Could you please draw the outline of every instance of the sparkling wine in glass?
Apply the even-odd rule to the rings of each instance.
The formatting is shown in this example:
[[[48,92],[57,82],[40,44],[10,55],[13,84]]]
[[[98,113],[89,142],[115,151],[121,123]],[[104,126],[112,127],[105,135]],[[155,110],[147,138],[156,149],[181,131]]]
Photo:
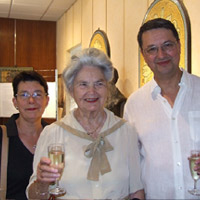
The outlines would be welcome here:
[[[55,143],[48,146],[48,155],[51,160],[51,165],[55,165],[58,169],[60,174],[62,172],[64,168],[64,156],[65,158],[64,144],[59,143]],[[56,187],[52,189],[49,190],[49,194],[56,196],[60,196],[65,194],[66,192],[67,191],[63,188],[60,188],[59,185],[59,179],[57,179],[56,182]]]
[[[198,181],[200,177],[194,169],[195,165],[195,163],[199,158],[200,160],[200,150],[192,150],[191,153],[190,157],[187,159],[189,159],[189,163],[191,175],[194,181],[194,188],[187,191],[193,195],[195,195],[200,196],[200,189],[197,189],[196,184],[197,186],[197,181]]]

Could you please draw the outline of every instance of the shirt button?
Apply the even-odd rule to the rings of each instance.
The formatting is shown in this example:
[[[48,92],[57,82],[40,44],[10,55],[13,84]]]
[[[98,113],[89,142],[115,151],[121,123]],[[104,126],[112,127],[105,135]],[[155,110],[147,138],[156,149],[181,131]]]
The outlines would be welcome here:
[[[182,189],[181,185],[180,187],[178,187],[179,190],[183,190]]]
[[[99,184],[96,184],[95,186],[96,188],[99,187]]]
[[[181,166],[181,163],[179,162],[177,162],[177,166]]]
[[[172,120],[175,120],[177,118],[173,117],[172,116]]]

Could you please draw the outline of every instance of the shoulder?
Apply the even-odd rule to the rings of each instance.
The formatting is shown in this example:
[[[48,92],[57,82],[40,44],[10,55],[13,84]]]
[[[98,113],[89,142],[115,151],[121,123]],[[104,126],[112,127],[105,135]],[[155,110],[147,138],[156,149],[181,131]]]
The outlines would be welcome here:
[[[124,128],[126,128],[127,132],[132,134],[137,135],[137,131],[134,125],[127,121],[126,121],[124,125]]]
[[[189,72],[186,72],[188,77],[191,78],[189,79],[195,81],[199,83],[200,81],[200,77],[196,75],[188,73]]]
[[[112,127],[116,126],[117,127],[116,131],[118,131],[123,135],[131,135],[129,134],[136,136],[137,134],[136,128],[126,120],[115,115],[110,111],[106,109],[106,111],[108,115],[108,119],[109,123],[108,127]]]
[[[7,128],[7,131],[8,137],[15,136],[19,135],[18,134],[17,126],[16,124],[16,120],[19,116],[19,113],[15,114],[13,114],[8,120],[6,124],[5,124]]]
[[[43,130],[40,137],[43,138],[43,137],[47,138],[49,136],[53,134],[55,134],[59,132],[61,133],[63,128],[59,125],[58,126],[58,122],[63,122],[63,123],[68,125],[72,124],[73,120],[72,116],[70,115],[72,114],[68,114],[58,121],[52,122],[54,123],[48,124],[46,125]]]
[[[188,72],[184,70],[183,73],[184,71],[184,77],[183,81],[184,80],[183,82],[185,82],[187,87],[189,88],[187,89],[194,91],[194,92],[199,94],[200,92],[200,86],[199,88],[200,82],[200,77],[196,75],[188,73]]]
[[[134,99],[138,99],[138,100],[142,98],[144,98],[144,96],[149,95],[150,95],[153,82],[154,81],[150,81],[144,85],[140,88],[133,92],[128,98],[127,102],[129,102]]]
[[[119,137],[121,142],[123,141],[124,142],[129,146],[131,145],[136,146],[136,145],[138,141],[138,134],[136,128],[128,122],[126,121],[118,130],[117,132],[116,132]]]
[[[55,123],[57,122],[53,122],[53,123],[45,125],[43,130],[42,133],[42,135],[44,131],[46,136],[47,133],[54,132],[59,126]]]
[[[131,94],[128,98],[125,105],[125,112],[127,109],[127,111],[133,107],[133,106],[138,107],[136,106],[141,106],[145,101],[146,100],[150,98],[151,98],[152,82],[153,81],[151,81],[147,83],[143,86]]]

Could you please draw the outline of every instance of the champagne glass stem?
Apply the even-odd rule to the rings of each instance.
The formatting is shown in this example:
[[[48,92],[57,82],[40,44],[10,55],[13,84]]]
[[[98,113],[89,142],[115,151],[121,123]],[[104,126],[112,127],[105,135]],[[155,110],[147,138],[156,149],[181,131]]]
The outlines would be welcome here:
[[[194,189],[196,190],[197,189],[196,184],[197,184],[197,180],[194,180]]]
[[[60,180],[56,179],[56,188],[59,188],[59,181]]]

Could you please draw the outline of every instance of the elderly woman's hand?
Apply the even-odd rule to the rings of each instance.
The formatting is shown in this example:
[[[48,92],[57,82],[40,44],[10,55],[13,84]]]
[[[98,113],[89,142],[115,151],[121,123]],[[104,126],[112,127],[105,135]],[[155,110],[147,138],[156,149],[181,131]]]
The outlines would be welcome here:
[[[57,168],[54,167],[56,166],[51,166],[51,160],[49,158],[43,157],[40,160],[40,161],[37,167],[37,181],[42,183],[43,182],[50,183],[55,181],[59,178],[61,174],[59,173],[59,169]]]
[[[32,199],[48,199],[49,195],[48,192],[49,184],[53,182],[60,177],[61,173],[59,173],[60,169],[55,166],[51,165],[51,161],[49,158],[43,157],[42,157],[37,167],[37,177],[36,181],[33,182],[35,183],[32,183],[28,191],[29,198]]]

